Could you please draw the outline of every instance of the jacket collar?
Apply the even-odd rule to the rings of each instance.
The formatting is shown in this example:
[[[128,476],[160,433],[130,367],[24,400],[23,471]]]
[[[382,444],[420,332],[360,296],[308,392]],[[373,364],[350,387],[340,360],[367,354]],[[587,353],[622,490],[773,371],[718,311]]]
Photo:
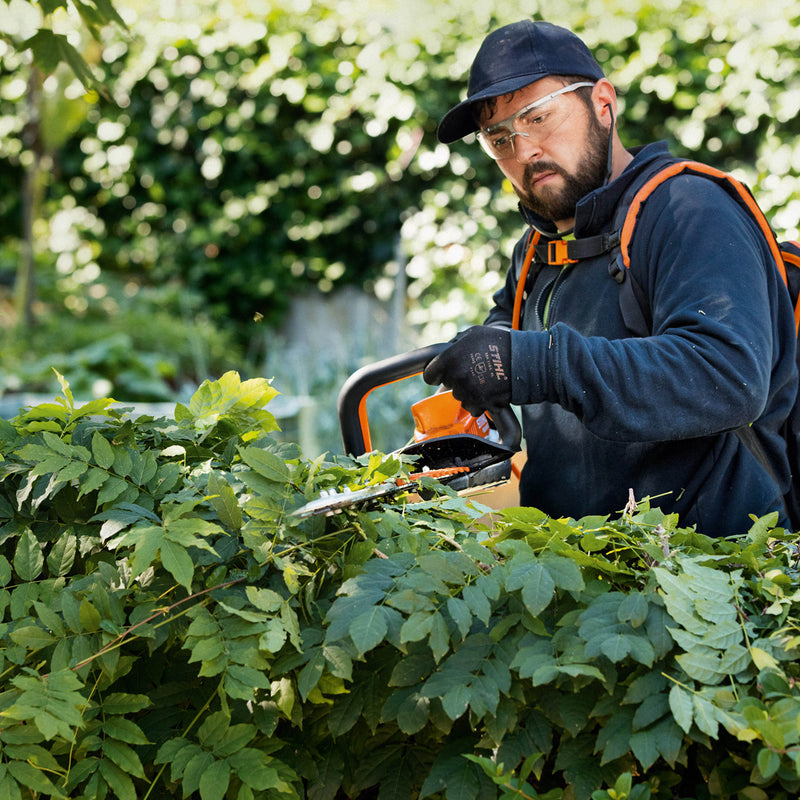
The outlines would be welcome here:
[[[600,232],[611,223],[616,207],[624,193],[634,180],[656,160],[667,158],[671,158],[667,143],[662,141],[628,150],[634,157],[619,177],[610,183],[600,187],[584,196],[576,206],[574,234],[578,238],[595,234]],[[548,238],[558,238],[559,234],[554,223],[541,217],[520,204],[519,209],[525,222]]]

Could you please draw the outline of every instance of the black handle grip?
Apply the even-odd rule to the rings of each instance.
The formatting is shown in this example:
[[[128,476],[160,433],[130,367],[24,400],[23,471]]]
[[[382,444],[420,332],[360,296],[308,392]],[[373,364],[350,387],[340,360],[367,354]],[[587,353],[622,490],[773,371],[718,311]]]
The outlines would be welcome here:
[[[350,376],[341,388],[338,399],[338,414],[345,452],[357,456],[372,450],[366,413],[366,398],[373,389],[422,373],[427,363],[447,347],[449,343],[439,343],[387,358],[359,369]]]
[[[374,389],[421,373],[429,361],[448,347],[450,343],[437,343],[364,366],[352,374],[343,385],[338,398],[338,413],[345,453],[357,456],[372,450],[366,410],[366,399],[370,392]],[[522,433],[517,418],[509,406],[501,409],[490,410],[489,414],[496,427],[504,445],[516,452],[520,447]]]
[[[514,452],[517,452],[521,450],[522,431],[518,419],[509,405],[504,407],[489,410],[488,413],[498,432],[502,444]]]

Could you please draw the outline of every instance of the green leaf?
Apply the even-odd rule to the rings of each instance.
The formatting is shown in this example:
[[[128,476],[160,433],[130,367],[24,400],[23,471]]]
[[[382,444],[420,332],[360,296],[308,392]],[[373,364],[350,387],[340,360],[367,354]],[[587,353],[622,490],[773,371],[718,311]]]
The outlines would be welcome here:
[[[221,418],[229,415],[233,417],[260,409],[279,393],[269,385],[269,381],[262,379],[253,379],[242,382],[235,371],[228,371],[217,381],[204,381],[191,398],[188,409],[198,430],[205,432],[215,425]],[[266,430],[275,429],[274,425]]]
[[[255,738],[258,732],[254,725],[243,723],[239,723],[230,726],[221,738],[213,748],[214,754],[219,758],[224,758],[232,755],[240,751]]]
[[[417,562],[420,568],[434,579],[454,584],[461,584],[464,580],[464,567],[473,568],[469,571],[474,572],[474,563],[469,559],[464,560],[461,553],[434,551],[418,557]]]
[[[631,654],[631,649],[634,637],[627,634],[618,632],[610,636],[603,641],[600,646],[600,651],[610,659],[614,664],[623,661],[627,656]]]
[[[93,435],[91,444],[92,454],[97,465],[105,470],[110,470],[114,464],[114,450],[110,442],[97,431]]]
[[[280,594],[270,589],[264,589],[251,586],[247,586],[245,592],[248,599],[256,608],[269,613],[273,613],[279,610],[284,601]]]
[[[639,592],[632,592],[624,598],[620,604],[618,612],[618,618],[620,622],[630,622],[633,627],[638,627],[646,621],[648,614],[648,603],[644,596]]]
[[[110,716],[103,721],[102,729],[107,736],[129,744],[138,745],[145,745],[150,743],[141,728],[133,721],[120,716]]]
[[[98,494],[97,502],[99,507],[106,504],[111,503],[122,495],[127,489],[129,484],[122,478],[114,476],[110,476],[103,483]]]
[[[475,585],[470,585],[463,586],[462,593],[462,597],[466,603],[472,614],[488,626],[491,614],[491,606],[485,593]]]
[[[690,678],[707,685],[714,685],[720,683],[726,675],[720,668],[720,663],[717,653],[707,648],[697,647],[690,652],[677,655],[676,660]]]
[[[21,785],[25,787],[28,791],[37,792],[49,795],[60,795],[59,791],[42,770],[36,768],[26,761],[8,761],[6,767],[11,776]]]
[[[54,542],[47,557],[47,566],[52,576],[61,577],[65,576],[69,574],[73,566],[77,552],[77,539],[72,533],[64,533]]]
[[[632,711],[628,709],[621,709],[610,717],[601,728],[598,733],[594,753],[601,752],[601,765],[614,761],[628,753],[631,747],[632,723]]]
[[[533,564],[528,574],[522,589],[522,600],[531,615],[535,617],[545,610],[555,595],[555,585],[549,571],[540,564]]]
[[[61,455],[54,455],[50,454],[44,459],[35,464],[30,473],[31,476],[37,476],[48,475],[56,472],[66,467],[70,462],[69,458]]]
[[[349,627],[349,633],[359,653],[363,654],[375,648],[386,636],[388,629],[385,607],[375,606],[365,611],[354,619]]]
[[[22,800],[19,784],[12,777],[4,764],[0,764],[0,800]]]
[[[252,667],[238,664],[230,664],[227,669],[225,686],[229,693],[235,688],[239,692],[231,695],[241,699],[250,700],[255,690],[270,688],[270,681],[264,673]],[[230,682],[235,682],[235,687]]]
[[[355,691],[337,698],[327,717],[327,723],[328,729],[333,737],[338,738],[351,730],[358,720],[364,706],[364,699],[361,692]]]
[[[182,787],[185,798],[197,791],[198,791],[201,778],[204,772],[213,765],[216,761],[211,753],[205,751],[201,751],[192,757],[186,765],[183,774]]]
[[[102,700],[102,708],[105,716],[132,714],[145,709],[151,706],[152,702],[148,696],[144,694],[111,693],[104,696]]]
[[[698,694],[692,695],[693,711],[693,720],[699,729],[714,739],[718,737],[718,724],[716,710],[712,703]]]
[[[11,566],[6,557],[0,554],[0,587],[5,586],[9,583],[12,577],[12,571]]]
[[[470,687],[464,685],[460,685],[454,687],[443,695],[441,701],[445,712],[451,720],[455,720],[465,713],[470,701],[472,692]]]
[[[100,488],[109,477],[109,473],[95,467],[91,467],[85,479],[80,483],[79,490],[79,498]]]
[[[450,648],[450,641],[449,630],[446,622],[442,614],[438,612],[432,615],[431,622],[431,629],[429,643],[434,657],[437,662],[441,660],[448,652]]]
[[[39,620],[48,631],[59,637],[63,637],[65,632],[64,621],[55,609],[39,601],[34,601],[34,607]]]
[[[36,651],[53,643],[54,639],[49,633],[39,626],[24,626],[10,631],[9,637],[14,643],[22,646],[30,650]]]
[[[173,542],[166,538],[162,538],[160,552],[162,564],[173,576],[177,582],[191,592],[193,575],[194,575],[194,564],[190,556],[182,546]]]
[[[509,665],[512,670],[517,670],[521,678],[530,678],[538,671],[544,667],[552,668],[554,676],[557,663],[553,651],[551,643],[545,640],[540,640],[531,646],[519,648]]]
[[[670,690],[669,695],[669,704],[673,717],[678,725],[688,734],[692,724],[694,707],[691,693],[686,690],[677,684],[674,684]]]
[[[443,791],[447,800],[476,800],[480,795],[481,782],[480,777],[481,771],[479,766],[471,763],[456,748],[457,743],[441,752],[435,761],[421,788],[419,795],[420,800]]]
[[[323,754],[318,765],[317,774],[308,787],[308,800],[327,800],[338,796],[344,773],[344,764],[341,754],[332,749],[331,751]]]
[[[114,459],[113,470],[119,477],[124,478],[130,477],[133,469],[133,457],[131,452],[126,448],[117,446],[113,450],[113,457]]]
[[[165,538],[180,545],[185,548],[196,547],[214,553],[214,547],[205,539],[219,535],[224,535],[225,531],[213,522],[193,517],[180,517],[182,518],[171,519],[166,523]]]
[[[104,759],[100,761],[99,770],[108,785],[119,800],[136,800],[137,795],[133,782],[127,773],[122,770],[114,763],[108,759]]]
[[[88,465],[82,462],[74,461],[69,464],[59,471],[55,478],[59,481],[62,481],[68,483],[78,478],[89,469]]]
[[[210,501],[223,525],[234,531],[239,531],[244,523],[241,510],[233,490],[226,480],[216,472],[211,472],[209,476],[208,490],[211,495]]]
[[[556,555],[548,552],[542,555],[541,562],[547,569],[557,588],[564,591],[577,592],[584,591],[585,583],[578,564],[571,558]]]
[[[397,724],[401,731],[407,735],[412,735],[421,731],[427,722],[429,713],[430,703],[429,698],[421,696],[418,691],[412,689],[404,692],[404,698],[397,711]]]
[[[326,661],[321,648],[316,648],[311,657],[300,672],[298,679],[298,689],[303,700],[306,700],[312,689],[317,686],[325,668]]]
[[[683,737],[680,729],[670,717],[664,717],[652,730],[658,750],[662,757],[673,770],[682,752],[683,743]]]
[[[104,741],[101,748],[104,755],[120,768],[123,772],[138,778],[145,778],[144,770],[138,755],[130,746],[114,739],[109,738]]]
[[[221,711],[217,711],[207,715],[202,724],[198,729],[197,739],[203,747],[207,749],[212,749],[223,737],[230,727],[230,714]]]
[[[146,525],[139,525],[130,529],[127,533],[122,535],[117,542],[117,546],[133,544],[135,548],[130,564],[132,574],[139,577],[154,561],[162,544],[164,532],[160,526]]]
[[[630,742],[631,749],[634,755],[641,765],[643,770],[647,770],[655,763],[659,756],[659,752],[657,738],[652,731],[648,730],[632,734]]]
[[[462,639],[468,635],[472,622],[472,615],[466,602],[462,599],[458,597],[450,597],[447,601],[447,609],[451,617],[455,623],[461,635]]]
[[[246,464],[252,468],[255,472],[273,482],[284,484],[289,481],[289,471],[284,461],[277,455],[268,451],[254,447],[240,448],[240,453]]]
[[[773,777],[780,767],[780,756],[774,750],[764,747],[759,750],[757,758],[757,763],[758,769],[765,781]]]
[[[521,560],[516,557],[511,563],[511,568],[506,579],[506,590],[513,591],[522,588],[522,599],[528,610],[536,618],[549,604],[555,594],[555,584],[550,572],[542,563],[537,560],[529,561],[526,554],[522,556],[522,563],[514,563]]]
[[[19,538],[13,560],[14,570],[22,581],[32,581],[37,579],[41,574],[44,564],[43,548],[35,536],[30,530],[26,530]]]
[[[201,800],[223,800],[230,781],[230,766],[226,760],[216,760],[203,771],[199,781],[199,789]]]
[[[80,604],[79,609],[79,617],[81,629],[89,632],[93,632],[99,629],[102,618],[100,614],[91,602],[87,600],[83,600]]]

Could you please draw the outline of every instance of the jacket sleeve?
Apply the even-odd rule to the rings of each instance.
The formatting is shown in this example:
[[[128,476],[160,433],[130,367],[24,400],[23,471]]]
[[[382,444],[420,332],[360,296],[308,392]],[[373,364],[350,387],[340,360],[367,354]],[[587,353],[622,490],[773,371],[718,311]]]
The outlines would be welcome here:
[[[760,416],[768,400],[772,368],[779,358],[780,340],[786,340],[786,314],[776,315],[770,310],[788,301],[766,243],[754,221],[725,190],[705,178],[679,175],[658,188],[647,201],[637,223],[631,254],[632,268],[649,299],[653,322],[653,334],[643,338],[609,339],[585,336],[558,322],[546,332],[512,332],[513,404],[554,402],[578,416],[591,432],[604,439],[626,441],[665,441],[709,435],[747,425]]]

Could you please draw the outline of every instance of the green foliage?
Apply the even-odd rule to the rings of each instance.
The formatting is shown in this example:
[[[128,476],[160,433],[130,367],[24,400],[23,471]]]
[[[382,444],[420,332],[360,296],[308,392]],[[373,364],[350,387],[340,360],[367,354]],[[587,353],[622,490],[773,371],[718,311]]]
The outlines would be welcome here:
[[[620,518],[552,519],[531,508],[508,509],[483,522],[484,509],[427,480],[421,502],[396,501],[327,517],[299,518],[290,513],[324,488],[361,485],[405,474],[410,465],[390,456],[305,460],[296,446],[274,441],[275,421],[266,406],[276,393],[268,383],[228,373],[204,384],[173,418],[132,417],[107,398],[79,406],[62,378],[62,396],[0,424],[0,786],[5,796],[101,797],[308,798],[523,797],[586,800],[796,797],[800,785],[797,538],[759,519],[746,537],[714,541],[649,507]]]
[[[364,20],[354,26],[345,11],[323,6],[303,9],[305,24],[298,29],[296,9],[289,6],[241,21],[207,16],[202,27],[192,20],[193,35],[179,38],[162,33],[166,26],[147,27],[137,39],[114,45],[118,56],[107,65],[107,83],[116,90],[113,98],[99,101],[63,152],[64,182],[55,188],[56,198],[72,198],[101,221],[102,250],[97,261],[102,270],[144,273],[154,282],[178,276],[204,293],[214,316],[247,328],[256,313],[271,323],[280,320],[294,294],[313,285],[322,289],[378,278],[394,258],[403,215],[415,203],[434,170],[408,167],[423,136],[435,128],[435,120],[417,111],[420,47],[402,56],[389,31]],[[86,238],[93,243],[98,233],[90,229]]]
[[[327,292],[353,282],[385,299],[396,293],[424,342],[448,337],[465,324],[480,321],[502,280],[512,245],[521,232],[515,197],[497,169],[469,139],[444,147],[434,138],[437,121],[464,93],[467,70],[484,31],[521,17],[520,4],[511,0],[472,3],[378,0],[369,3],[239,2],[224,4],[187,0],[168,12],[148,3],[124,3],[128,31],[115,23],[99,29],[102,48],[92,55],[107,94],[79,96],[61,70],[45,82],[39,104],[30,97],[28,62],[21,35],[0,40],[0,177],[7,186],[20,186],[34,151],[41,155],[48,186],[36,237],[40,316],[86,318],[87,298],[115,296],[114,277],[127,287],[174,282],[203,297],[202,312],[256,362],[267,346],[266,325],[278,325],[295,295],[314,288]],[[735,172],[750,184],[782,239],[800,236],[797,196],[800,2],[779,0],[761,8],[746,0],[683,3],[679,15],[674,1],[541,0],[523,12],[571,26],[594,48],[621,95],[620,129],[626,146],[667,138],[675,151]],[[0,198],[0,278],[10,283],[21,259],[21,197],[10,191]],[[244,372],[250,366],[240,359],[234,364],[216,364],[198,379],[235,367]],[[111,349],[105,378],[116,383],[116,352]],[[63,20],[65,0],[40,4]],[[103,16],[105,6],[98,2],[86,22]],[[160,364],[170,353],[161,345],[154,360]],[[39,119],[41,141],[31,135]]]
[[[19,50],[30,50],[33,64],[46,75],[52,75],[62,64],[66,65],[86,88],[99,88],[99,81],[84,57],[65,33],[56,32],[50,27],[52,23],[51,16],[58,12],[70,12],[79,18],[84,29],[90,33],[93,38],[99,41],[102,28],[110,23],[114,23],[125,29],[125,22],[109,0],[22,0],[32,9],[38,9],[42,16],[42,26],[20,44]]]
[[[5,369],[0,384],[3,393],[18,390],[47,394],[59,390],[53,375],[54,369],[66,376],[75,394],[81,398],[109,394],[126,401],[171,401],[192,393],[183,391],[186,384],[195,389],[208,374],[219,374],[237,366],[244,372],[248,360],[231,333],[214,326],[203,308],[203,299],[197,294],[173,284],[156,288],[123,287],[114,279],[105,281],[109,292],[98,298],[82,297],[83,312],[76,316],[47,315],[31,330],[0,330],[0,341]]]

